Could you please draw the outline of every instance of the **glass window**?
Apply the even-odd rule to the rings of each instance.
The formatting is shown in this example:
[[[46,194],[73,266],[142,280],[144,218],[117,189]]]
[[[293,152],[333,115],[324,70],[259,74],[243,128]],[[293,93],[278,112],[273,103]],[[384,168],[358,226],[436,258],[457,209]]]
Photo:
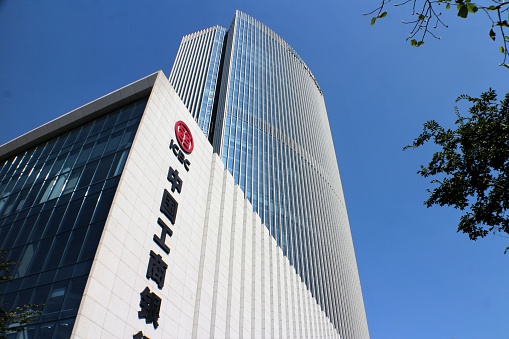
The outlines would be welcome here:
[[[58,267],[60,262],[68,240],[71,232],[65,232],[67,233],[60,234],[56,236],[50,251],[49,251],[46,263],[45,270],[52,270]]]
[[[127,149],[125,150],[120,152],[116,154],[115,159],[111,168],[111,171],[108,176],[109,177],[120,175],[123,169],[128,154],[128,150]]]
[[[73,310],[76,312],[79,306],[87,278],[86,276],[82,276],[74,279],[71,282],[68,293],[63,306],[63,310]]]
[[[39,273],[42,269],[53,240],[53,238],[46,238],[39,242],[37,249],[34,256],[33,255],[32,261],[30,267],[27,272],[27,276],[29,274]]]
[[[76,216],[77,216],[82,203],[81,199],[70,202],[65,215],[61,222],[59,232],[65,232],[73,228],[74,225],[76,220]]]
[[[113,199],[115,193],[116,187],[112,187],[112,188],[102,192],[96,211],[92,220],[93,223],[106,220],[106,218],[109,212],[109,206],[110,206]]]
[[[66,319],[58,322],[58,325],[56,331],[55,329],[54,338],[57,339],[66,339],[71,337],[73,327],[74,323],[74,319]],[[81,299],[81,294],[80,297]]]
[[[8,226],[10,230],[9,231],[8,235],[5,239],[3,246],[5,246],[2,248],[10,247],[10,244],[13,244],[19,232],[21,225],[22,227],[23,221],[18,221]]]
[[[82,141],[87,138],[91,129],[92,125],[91,123],[90,123],[83,126],[80,128],[76,128],[80,130],[79,131],[78,137],[76,139],[75,143]]]
[[[87,227],[83,227],[71,233],[72,235],[67,244],[67,248],[62,260],[62,266],[70,265],[76,263],[88,228]]]
[[[75,129],[69,133],[63,146],[65,147],[70,146],[75,142],[77,137],[78,137],[80,130],[80,128],[77,128]]]
[[[96,193],[96,194],[89,196],[86,197],[80,211],[79,215],[76,220],[75,228],[78,228],[89,224],[92,217],[99,197],[99,193]],[[73,216],[76,217],[76,214]]]
[[[40,191],[37,199],[37,203],[43,203],[47,201],[48,201],[48,199],[54,184],[55,178],[53,178],[53,179],[45,181]]]
[[[53,211],[49,210],[41,213],[38,218],[36,223],[33,228],[29,238],[28,242],[39,240],[46,226],[52,212]]]
[[[5,202],[3,214],[1,215],[0,216],[1,217],[9,215],[13,209],[15,203],[18,197],[19,193],[11,195],[6,200]]]
[[[105,121],[103,126],[101,130],[101,133],[105,131],[109,131],[111,134],[111,129],[116,123],[117,118],[117,114],[113,113],[111,114],[110,114],[105,117]]]
[[[58,174],[61,170],[64,163],[66,159],[68,154],[66,154],[58,157],[55,161],[49,173],[48,174],[48,178],[50,178]]]
[[[28,178],[28,174],[30,174],[26,172],[22,172],[17,180],[16,185],[14,186],[12,191],[15,192],[20,190],[23,186]]]
[[[36,182],[40,182],[46,180],[48,174],[54,162],[54,159],[50,159],[52,160],[49,160],[45,163],[44,163],[42,168],[37,177]]]
[[[19,212],[24,206],[28,195],[29,189],[29,188],[26,189],[20,192],[19,196],[14,208],[14,212]]]
[[[37,217],[36,216],[32,216],[28,218],[22,220],[19,222],[23,222],[23,226],[19,229],[18,234],[16,240],[13,244],[14,247],[20,245],[24,244],[26,243],[31,232],[34,224]]]
[[[78,189],[88,186],[90,183],[97,167],[99,161],[94,161],[94,162],[87,164],[82,174],[79,182],[77,188]]]
[[[37,165],[33,167],[29,171],[27,180],[25,183],[25,187],[28,187],[32,185],[39,173],[42,166],[43,165]]]
[[[104,151],[104,155],[109,154],[115,151],[116,151],[122,137],[123,131],[119,131],[111,135],[110,139],[109,139]]]
[[[45,144],[41,153],[40,158],[46,157],[51,151],[56,141],[56,139],[53,139]]]
[[[100,132],[101,131],[103,126],[104,126],[105,117],[101,118],[96,120],[95,121],[89,135],[91,136],[95,134]]]
[[[97,159],[100,158],[103,153],[105,147],[107,143],[109,137],[107,136],[105,136],[97,141],[90,156],[89,162]]]
[[[0,164],[0,247],[8,251],[7,258],[18,263],[13,270],[13,280],[0,286],[9,302],[45,304],[42,316],[22,334],[26,337],[69,338],[88,275],[121,173],[137,128],[137,124],[146,104],[146,98],[123,110],[116,110],[108,115],[73,130]]]
[[[81,151],[76,161],[75,166],[76,167],[78,167],[84,165],[87,161],[93,148],[93,144],[87,144],[89,145],[85,145]]]
[[[57,177],[53,180],[53,187],[51,192],[48,197],[48,201],[56,198],[60,196],[63,190],[64,185],[66,182],[69,175],[69,171]]]
[[[73,149],[69,154],[63,166],[65,173],[65,169],[70,170],[68,169],[72,168],[77,158],[80,153],[80,149]]]
[[[30,263],[32,260],[35,250],[35,246],[34,244],[30,244],[27,246],[25,246],[24,251],[13,273],[13,277],[16,278],[25,276]]]
[[[135,131],[137,126],[132,126],[127,129],[126,129],[124,134],[123,135],[120,143],[119,144],[119,148],[124,148],[130,146],[131,141],[132,142]]]
[[[74,169],[69,176],[69,178],[65,185],[65,189],[62,192],[63,195],[67,194],[73,191],[76,186],[82,172],[83,168],[84,167],[79,167],[81,168]]]
[[[51,218],[47,223],[44,232],[43,237],[52,236],[56,234],[62,220],[62,218],[64,214],[67,207],[66,205],[63,205],[56,207],[53,211]]]
[[[79,261],[83,261],[93,259],[94,254],[100,239],[102,232],[102,227],[104,226],[104,222],[99,222],[91,225],[90,224],[83,247],[82,245],[83,250],[80,256]]]
[[[27,304],[31,303],[30,302],[33,291],[32,289],[28,289],[19,292],[16,300],[15,305],[17,307]]]
[[[113,154],[111,155],[101,159],[94,176],[92,182],[93,183],[95,183],[100,181],[105,180],[114,159],[114,155]]]
[[[51,153],[56,153],[60,151],[64,143],[66,138],[67,138],[67,134],[64,135],[58,138],[52,150],[51,149]]]

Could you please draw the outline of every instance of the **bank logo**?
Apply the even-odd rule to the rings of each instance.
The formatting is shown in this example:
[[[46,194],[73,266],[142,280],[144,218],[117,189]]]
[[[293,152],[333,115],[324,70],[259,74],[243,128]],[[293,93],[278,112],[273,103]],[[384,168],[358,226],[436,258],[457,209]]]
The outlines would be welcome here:
[[[177,141],[181,148],[185,153],[190,154],[193,150],[194,146],[194,142],[192,134],[188,126],[182,121],[178,121],[175,125],[175,133]]]

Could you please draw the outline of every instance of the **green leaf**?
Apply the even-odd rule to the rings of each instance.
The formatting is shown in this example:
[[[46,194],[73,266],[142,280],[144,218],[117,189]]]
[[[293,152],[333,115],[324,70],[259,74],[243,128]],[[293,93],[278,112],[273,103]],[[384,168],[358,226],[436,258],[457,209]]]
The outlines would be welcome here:
[[[424,41],[420,40],[422,41],[418,41],[415,39],[414,39],[410,40],[410,42],[411,46],[418,47],[424,44]]]
[[[468,12],[472,13],[476,13],[478,10],[477,6],[474,4],[469,3],[467,6],[467,8]]]
[[[449,3],[447,3],[446,6],[447,11],[449,8],[450,10],[450,6],[451,7]]]
[[[381,13],[378,15],[378,18],[385,18],[383,17],[387,16],[387,12],[385,11]]]
[[[375,17],[374,16],[371,20],[371,25],[372,27],[375,23],[377,18]]]
[[[492,10],[496,10],[497,8],[497,6],[492,5],[488,7],[485,9],[492,11]]]
[[[505,142],[509,136],[507,129],[509,109],[509,95],[506,95],[504,100],[498,103],[496,93],[490,89],[478,98],[462,95],[457,100],[466,100],[472,104],[466,116],[460,115],[459,110],[454,108],[458,118],[454,129],[444,128],[434,121],[426,122],[422,133],[407,148],[416,148],[431,143],[440,148],[434,153],[428,164],[421,165],[418,174],[426,178],[430,178],[434,187],[428,190],[429,198],[424,202],[428,208],[434,205],[450,206],[463,211],[457,230],[467,233],[471,240],[484,237],[491,233],[503,233],[507,237],[509,230],[506,225],[509,225],[509,200],[506,194],[509,184],[506,167],[509,156]]]
[[[505,50],[503,46],[500,46],[499,49],[501,53],[505,53]]]
[[[425,18],[425,16],[421,14],[418,15],[418,20],[424,20]]]
[[[468,14],[468,10],[466,5],[458,5],[457,8],[458,8],[458,12],[457,16],[461,17],[462,18],[467,18]]]
[[[492,40],[495,41],[496,37],[496,33],[492,30],[494,29],[490,29],[489,35]]]
[[[509,41],[509,36],[504,36],[504,39],[507,41]]]

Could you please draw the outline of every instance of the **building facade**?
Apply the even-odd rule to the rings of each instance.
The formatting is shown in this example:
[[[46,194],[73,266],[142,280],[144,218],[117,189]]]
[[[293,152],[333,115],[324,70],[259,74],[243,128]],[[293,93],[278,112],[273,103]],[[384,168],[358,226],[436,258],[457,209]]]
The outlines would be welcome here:
[[[20,333],[6,332],[7,338],[262,338],[266,337],[309,338],[366,338],[367,332],[341,336],[284,254],[229,172],[162,72],[158,72],[88,104],[26,134],[0,147],[0,238],[9,260],[20,262],[12,271],[14,280],[0,284],[0,302],[8,308],[30,303],[42,305],[42,315]]]
[[[345,337],[351,337],[354,333],[367,332],[365,313],[356,261],[335,153],[322,91],[310,70],[293,48],[267,26],[238,10],[228,30],[217,26],[185,36],[182,40],[169,80],[213,145],[214,150],[221,158],[225,166],[241,189],[297,273],[340,333]]]

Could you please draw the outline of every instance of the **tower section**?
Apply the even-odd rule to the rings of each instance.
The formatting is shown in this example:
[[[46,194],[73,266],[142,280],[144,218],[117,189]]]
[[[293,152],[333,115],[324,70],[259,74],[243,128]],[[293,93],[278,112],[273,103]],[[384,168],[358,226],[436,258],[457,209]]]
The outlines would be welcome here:
[[[221,64],[221,55],[226,29],[219,26],[215,26],[183,37],[181,43],[172,71],[169,78],[170,82],[179,94],[182,100],[206,136],[209,136],[212,110],[214,103],[214,98],[216,91],[216,85]]]
[[[214,150],[221,158],[224,164],[242,190],[288,260],[343,338],[369,337],[354,250],[335,152],[322,91],[311,71],[292,47],[268,27],[238,10],[223,42],[221,58],[214,58],[218,72],[208,135]],[[189,88],[179,87],[180,83],[194,83],[195,73],[176,72],[185,63],[198,64],[193,60],[195,53],[185,53],[182,45],[169,80],[191,112],[192,110],[184,98],[191,92],[207,91],[207,86]]]

